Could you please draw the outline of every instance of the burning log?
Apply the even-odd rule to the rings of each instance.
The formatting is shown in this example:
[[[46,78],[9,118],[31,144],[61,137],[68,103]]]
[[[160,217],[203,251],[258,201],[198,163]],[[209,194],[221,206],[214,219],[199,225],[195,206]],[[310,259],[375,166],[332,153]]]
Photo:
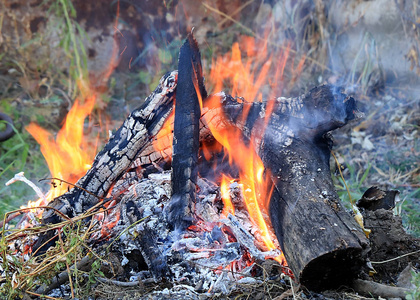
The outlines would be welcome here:
[[[253,103],[240,103],[225,94],[222,98],[224,111],[234,125],[241,129],[248,141],[254,140],[255,146],[274,185],[268,209],[271,222],[287,262],[300,283],[313,290],[332,288],[351,281],[360,271],[361,267],[365,265],[368,251],[368,240],[355,220],[344,210],[334,189],[329,164],[332,140],[328,132],[343,126],[356,117],[358,113],[354,99],[327,85],[312,89],[308,94],[295,98],[278,98],[271,105],[272,112],[267,125],[265,113],[269,104]],[[249,111],[246,121],[242,116],[243,109]]]
[[[150,143],[151,138],[159,132],[165,120],[172,110],[173,106],[174,93],[177,80],[177,72],[175,71],[162,76],[158,86],[154,91],[146,100],[142,106],[132,112],[117,131],[111,138],[103,150],[99,152],[94,161],[92,167],[75,185],[71,190],[53,200],[48,206],[58,210],[68,217],[72,217],[78,215],[97,204],[101,198],[106,196],[109,190],[126,171],[136,158],[139,153]],[[60,222],[60,217],[52,210],[46,210],[43,214],[42,219],[43,223],[47,224]],[[51,244],[43,245],[53,236],[51,231],[41,237],[34,246],[34,249],[46,250]]]
[[[287,261],[299,281],[308,288],[316,290],[335,287],[347,282],[359,273],[366,260],[368,249],[368,240],[353,218],[344,210],[335,191],[331,177],[329,163],[332,141],[328,132],[345,125],[349,120],[354,119],[357,111],[354,99],[328,86],[313,88],[307,95],[291,100],[280,100],[280,108],[272,115],[260,148],[260,152],[263,162],[271,172],[274,188],[269,207],[270,218]]]
[[[193,206],[196,200],[197,173],[197,169],[199,146],[199,135],[200,101],[202,103],[202,97],[207,97],[203,80],[201,61],[198,45],[193,36],[189,34],[187,40],[181,48],[179,56],[178,75],[179,79],[176,94],[176,98],[174,127],[174,132],[172,164],[172,198],[168,208],[167,207],[168,220],[172,227],[184,230],[192,224]]]

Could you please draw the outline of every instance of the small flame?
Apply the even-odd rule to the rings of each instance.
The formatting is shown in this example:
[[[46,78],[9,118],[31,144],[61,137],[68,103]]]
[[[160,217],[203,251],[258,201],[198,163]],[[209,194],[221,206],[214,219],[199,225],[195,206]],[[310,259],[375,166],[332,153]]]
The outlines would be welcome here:
[[[55,141],[53,135],[35,123],[31,123],[25,128],[35,139],[41,146],[41,152],[46,160],[52,177],[64,180],[58,184],[53,183],[53,187],[48,193],[45,200],[29,201],[26,207],[35,207],[44,205],[68,190],[69,186],[64,181],[74,183],[86,173],[90,168],[96,153],[98,142],[97,136],[93,141],[84,134],[84,123],[86,118],[90,116],[97,101],[97,92],[103,84],[107,82],[111,74],[118,64],[120,58],[118,56],[118,46],[114,40],[113,51],[108,65],[95,76],[97,74],[89,74],[91,78],[86,78],[80,74],[76,81],[81,96],[76,100],[67,115],[63,126],[57,134]],[[118,5],[115,26],[117,29],[119,12],[119,5]],[[101,127],[102,130],[107,129]],[[41,214],[42,210],[38,212]]]
[[[153,140],[153,147],[155,151],[160,152],[165,161],[171,161],[172,155],[173,134],[174,114],[174,109],[165,121],[161,129]]]
[[[227,217],[229,213],[233,215],[234,215],[234,207],[231,201],[231,199],[229,189],[229,184],[233,180],[224,174],[222,174],[221,184],[220,186],[221,196],[224,206],[223,210],[221,214],[222,216]]]

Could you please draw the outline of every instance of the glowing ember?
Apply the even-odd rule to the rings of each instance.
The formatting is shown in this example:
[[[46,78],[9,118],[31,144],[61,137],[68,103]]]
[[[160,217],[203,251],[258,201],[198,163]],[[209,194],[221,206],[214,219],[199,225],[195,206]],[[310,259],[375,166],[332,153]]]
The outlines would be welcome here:
[[[215,180],[220,183],[222,198],[224,206],[221,216],[226,217],[230,214],[235,215],[235,208],[230,196],[229,185],[234,180],[239,184],[249,216],[252,222],[258,229],[256,244],[261,243],[263,250],[271,250],[278,249],[277,241],[270,227],[268,218],[266,213],[271,195],[272,185],[269,172],[265,169],[260,158],[254,149],[264,131],[273,107],[273,102],[267,104],[265,123],[258,126],[258,138],[251,134],[246,142],[242,131],[226,122],[222,113],[219,96],[210,96],[204,104],[208,112],[214,109],[218,112],[216,116],[212,113],[204,114],[204,118],[217,142],[216,144],[202,146],[203,155],[209,160],[214,153],[224,152],[229,158],[229,163],[239,170],[239,178],[233,179],[225,173]],[[258,48],[253,38],[245,37],[242,45],[247,52],[247,58],[242,58],[239,44],[235,43],[232,48],[232,54],[217,58],[213,63],[210,74],[208,79],[216,92],[221,91],[224,86],[228,86],[230,93],[234,96],[241,96],[244,102],[253,102],[272,98],[277,91],[272,86],[278,86],[290,57],[289,46],[280,53],[268,54],[266,44]],[[27,128],[41,146],[41,150],[47,161],[52,176],[69,182],[74,183],[88,170],[96,152],[96,147],[92,147],[92,143],[83,141],[83,133],[84,121],[90,114],[95,103],[95,96],[89,96],[82,105],[77,100],[68,115],[64,126],[57,135],[55,141],[47,131],[32,123]],[[160,153],[165,160],[170,161],[172,153],[173,129],[174,113],[167,118],[163,127],[153,141],[153,148]],[[109,218],[104,212],[96,216],[97,221],[103,221],[104,225],[101,233],[102,237],[107,236],[120,217],[110,211]],[[67,191],[69,185],[59,184],[48,193],[47,202]],[[245,105],[241,117],[242,122],[246,121],[250,106]],[[223,127],[217,125],[211,118],[215,118],[228,125]],[[304,63],[303,59],[298,62],[296,72],[299,73]],[[196,80],[193,79],[199,98],[201,107],[203,107],[201,96],[196,85]],[[40,200],[35,203],[29,203],[30,206],[46,205]],[[284,265],[284,257],[281,255],[274,258]],[[279,58],[274,62],[273,57]],[[294,65],[294,57],[291,64]]]

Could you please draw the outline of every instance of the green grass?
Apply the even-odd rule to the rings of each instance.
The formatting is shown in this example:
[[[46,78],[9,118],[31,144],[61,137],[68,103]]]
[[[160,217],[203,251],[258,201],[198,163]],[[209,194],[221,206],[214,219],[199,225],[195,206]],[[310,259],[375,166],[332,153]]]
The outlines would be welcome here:
[[[370,163],[366,169],[367,170],[359,170],[357,171],[355,167],[350,164],[345,164],[348,171],[348,175],[345,183],[340,175],[336,176],[333,176],[334,182],[335,187],[339,196],[346,208],[350,209],[353,204],[362,197],[367,188],[364,183],[368,177],[371,167]]]
[[[8,181],[17,173],[24,171],[26,177],[35,181],[44,177],[48,174],[48,169],[41,153],[36,143],[27,132],[15,129],[16,134],[9,140],[0,143],[0,213],[1,219],[7,211],[13,210],[26,203],[30,200],[36,200],[37,196],[31,188],[22,182],[17,182],[7,186],[4,184]],[[35,183],[39,186],[41,184]]]
[[[415,200],[420,198],[420,187],[414,191],[408,194],[402,198],[403,200],[396,206],[395,211],[396,214],[401,216],[403,221],[404,227],[406,228],[407,232],[417,237],[420,237],[420,202]]]
[[[103,261],[97,253],[92,251],[87,245],[87,240],[96,229],[91,226],[87,227],[85,223],[82,219],[76,220],[68,220],[58,225],[57,228],[61,233],[58,237],[55,247],[50,248],[47,255],[44,254],[36,257],[30,257],[27,261],[20,260],[15,257],[10,255],[12,250],[8,246],[17,235],[30,236],[42,228],[29,228],[25,230],[9,231],[2,235],[0,242],[1,262],[5,274],[3,283],[0,287],[0,294],[6,299],[20,299],[26,294],[25,291],[34,291],[43,284],[47,286],[51,283],[55,275],[64,271],[73,274],[69,279],[69,284],[71,288],[72,298],[77,297],[81,299],[86,299],[91,291],[92,284],[96,283],[96,277],[106,277],[100,269]],[[80,270],[76,267],[69,269],[74,266],[84,257],[88,258],[92,263],[89,271]],[[14,261],[5,258],[9,255]],[[103,252],[101,256],[107,257]]]

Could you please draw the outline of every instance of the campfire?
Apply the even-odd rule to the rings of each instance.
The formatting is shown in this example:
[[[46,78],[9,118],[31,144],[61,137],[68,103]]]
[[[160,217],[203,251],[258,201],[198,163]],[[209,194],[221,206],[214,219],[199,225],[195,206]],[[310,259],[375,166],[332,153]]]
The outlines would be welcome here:
[[[21,231],[7,235],[13,253],[3,259],[36,260],[49,255],[57,243],[69,243],[70,235],[65,229],[78,223],[90,253],[80,253],[75,269],[91,264],[92,253],[107,253],[117,257],[122,267],[129,266],[132,282],[169,280],[195,287],[199,284],[199,291],[228,294],[239,284],[257,282],[263,262],[271,259],[278,269],[308,288],[318,290],[335,287],[352,280],[367,266],[368,243],[362,227],[341,206],[331,180],[329,162],[332,143],[329,132],[344,125],[358,116],[355,100],[335,87],[327,85],[320,86],[297,98],[269,97],[266,101],[258,90],[269,70],[269,62],[263,65],[258,76],[241,77],[240,55],[237,45],[233,47],[231,67],[225,68],[223,58],[217,62],[209,77],[216,91],[221,91],[223,79],[236,78],[232,95],[222,92],[207,94],[198,45],[190,33],[180,50],[178,71],[172,71],[162,77],[157,87],[142,106],[132,112],[89,166],[87,157],[75,157],[73,162],[63,161],[68,168],[55,171],[56,162],[53,157],[49,163],[54,177],[52,181],[55,187],[65,186],[28,207],[17,226]],[[13,273],[13,264],[8,271],[14,275],[13,285],[18,288],[31,288],[36,295],[47,293],[71,278],[69,264],[67,268],[47,286],[25,282],[25,274]],[[27,128],[46,149],[53,147],[45,133],[32,125]],[[93,97],[83,105],[78,117],[81,122],[92,109]],[[80,175],[72,172],[73,168],[87,173],[73,185],[66,185]],[[282,75],[280,70],[274,77],[274,82]],[[67,132],[80,138],[81,132]],[[76,103],[71,112],[81,109]],[[64,134],[56,140],[70,138]],[[20,174],[14,180],[23,180]]]
[[[419,6],[411,1],[324,1],[188,1],[82,1],[78,0],[30,1],[13,0],[0,3],[0,150],[1,212],[13,209],[2,221],[0,294],[5,298],[90,299],[185,299],[221,298],[250,299],[364,299],[368,297],[417,299],[419,294],[419,203],[418,130],[420,122],[418,93],[420,34],[418,26]],[[40,147],[50,170],[49,174],[37,147]]]

